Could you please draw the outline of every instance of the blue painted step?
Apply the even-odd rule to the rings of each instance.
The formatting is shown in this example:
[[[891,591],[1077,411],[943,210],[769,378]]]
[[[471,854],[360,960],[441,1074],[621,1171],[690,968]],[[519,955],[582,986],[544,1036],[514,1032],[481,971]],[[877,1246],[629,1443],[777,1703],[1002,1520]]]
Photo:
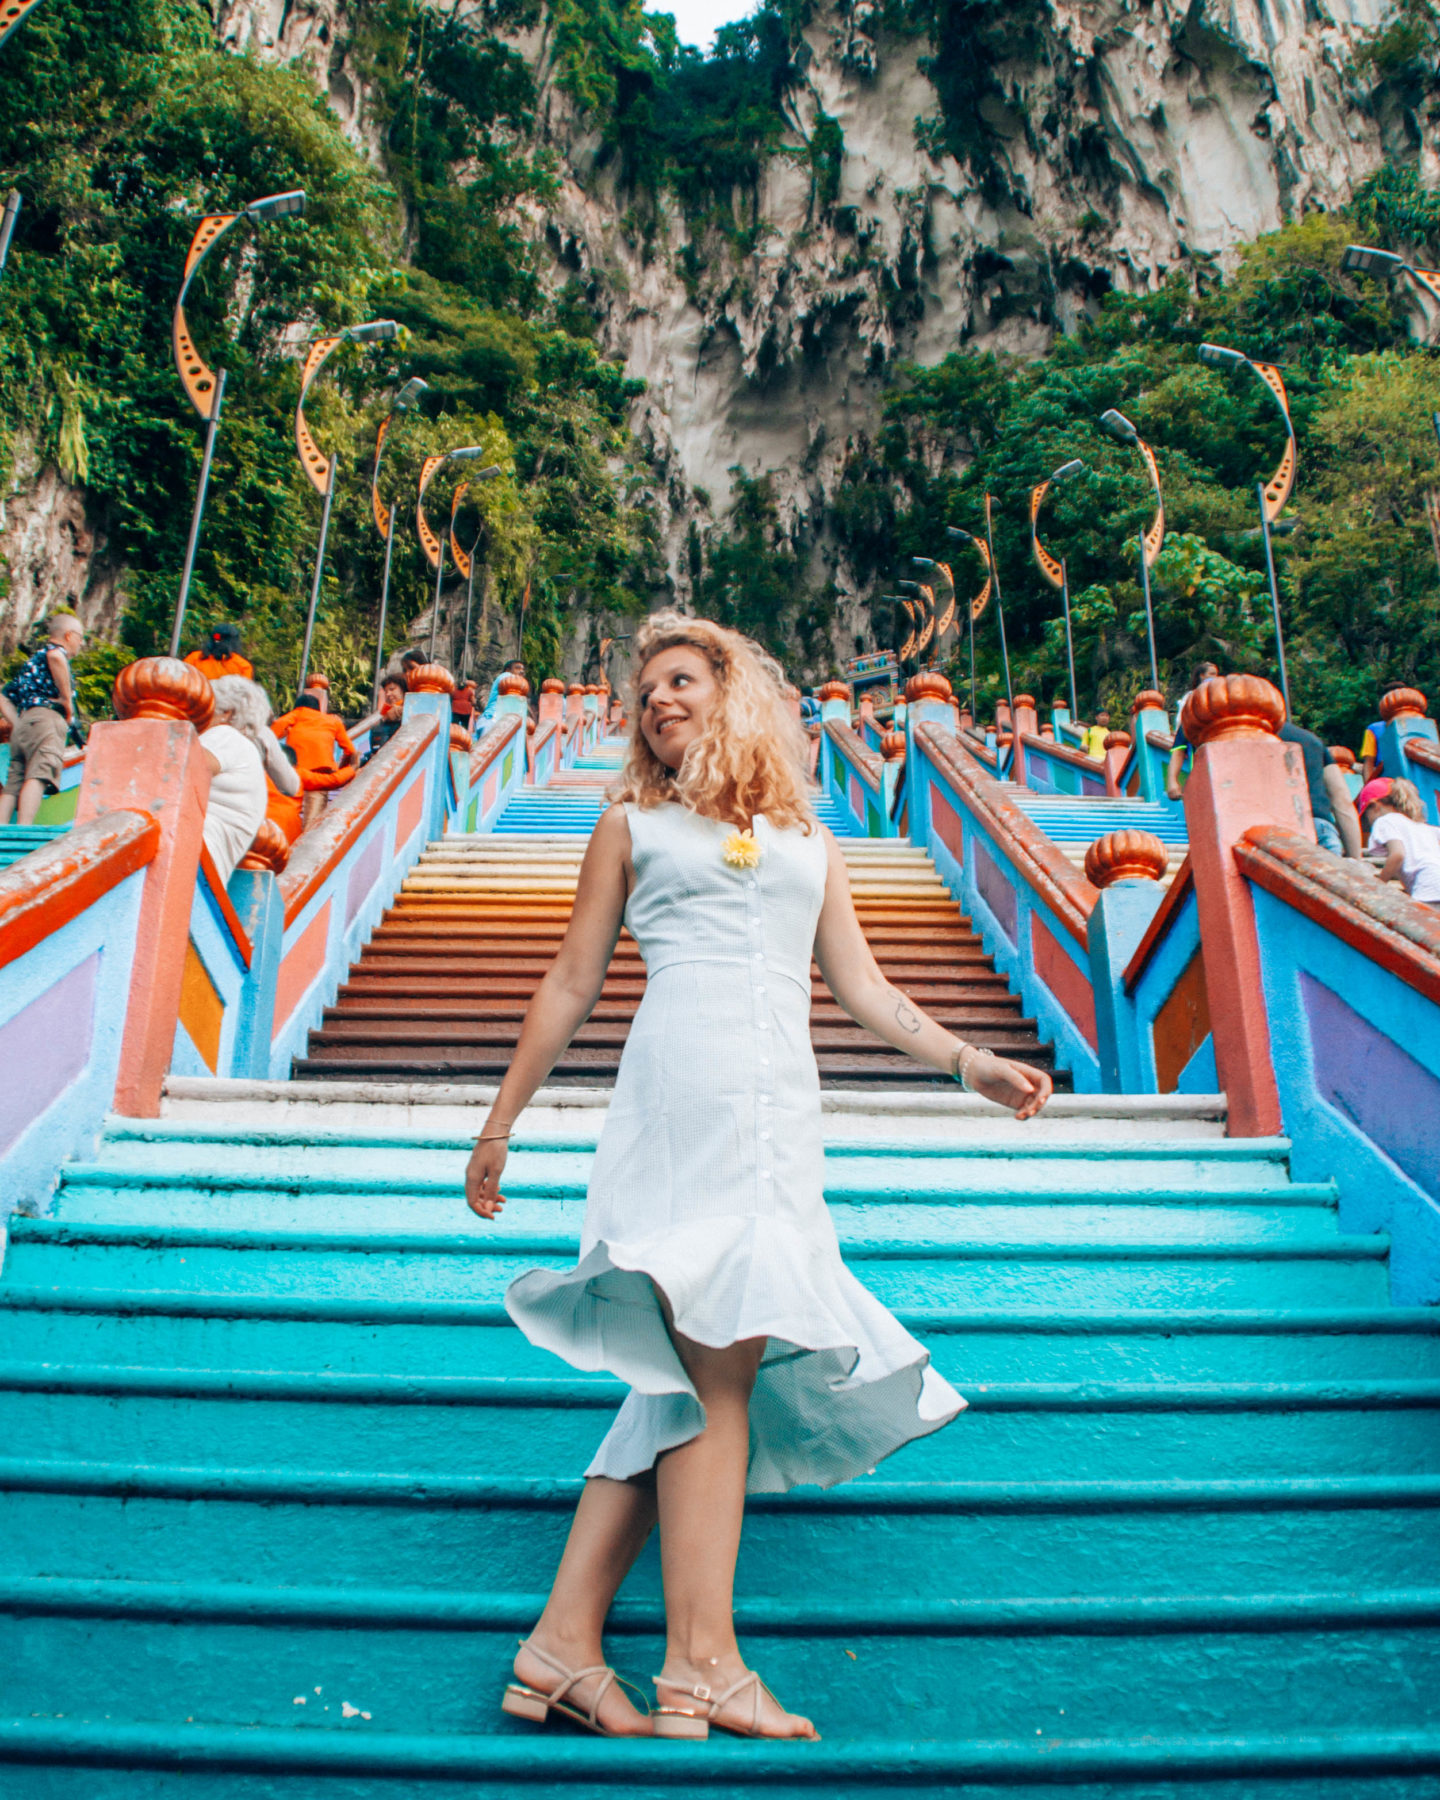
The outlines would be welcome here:
[[[1126,799],[1063,797],[1033,794],[1030,790],[1011,786],[1010,797],[1052,840],[1061,843],[1086,844],[1111,831],[1130,829],[1150,832],[1166,844],[1184,847],[1188,840],[1183,809],[1163,803]]]
[[[914,1327],[973,1405],[965,1417],[844,1489],[756,1499],[742,1555],[739,1617],[747,1649],[780,1692],[820,1716],[820,1747],[614,1745],[521,1729],[494,1707],[514,1638],[533,1618],[588,1456],[618,1395],[609,1377],[578,1375],[520,1339],[500,1303],[513,1269],[572,1256],[599,1112],[557,1113],[517,1132],[505,1220],[486,1229],[464,1212],[458,1188],[467,1140],[393,1105],[336,1129],[323,1113],[268,1130],[232,1124],[220,1102],[204,1118],[112,1123],[93,1161],[69,1168],[50,1217],[14,1221],[0,1285],[0,1758],[36,1794],[288,1796],[368,1800],[634,1790],[644,1796],[928,1792],[1132,1800],[1316,1796],[1342,1767],[1346,1800],[1440,1770],[1429,1699],[1440,1675],[1440,1313],[1388,1305],[1384,1239],[1342,1234],[1331,1183],[1292,1181],[1285,1141],[1173,1136],[915,1130],[895,1111],[828,1144],[826,1197],[853,1270]],[[611,1655],[643,1677],[659,1652],[659,1567],[649,1549],[612,1618]]]
[[[0,869],[8,868],[22,857],[68,831],[68,824],[19,826],[12,824],[0,827]]]

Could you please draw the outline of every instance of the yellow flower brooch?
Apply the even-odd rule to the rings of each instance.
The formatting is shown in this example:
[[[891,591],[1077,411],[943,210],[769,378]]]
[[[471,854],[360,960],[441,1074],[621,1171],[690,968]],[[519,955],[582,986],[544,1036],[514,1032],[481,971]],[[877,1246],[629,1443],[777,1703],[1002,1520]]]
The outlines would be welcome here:
[[[758,866],[761,856],[761,848],[750,830],[737,830],[729,835],[722,844],[722,858],[727,865],[739,869],[752,869]]]

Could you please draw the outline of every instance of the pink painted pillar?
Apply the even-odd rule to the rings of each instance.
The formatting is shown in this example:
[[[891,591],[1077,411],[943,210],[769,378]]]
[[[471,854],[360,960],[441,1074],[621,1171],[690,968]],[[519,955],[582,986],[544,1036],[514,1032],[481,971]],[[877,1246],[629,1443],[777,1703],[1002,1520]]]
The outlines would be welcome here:
[[[552,677],[542,680],[538,702],[538,722],[543,723],[552,719],[558,723],[562,720],[564,712],[564,683],[556,678]]]
[[[1129,754],[1132,741],[1130,734],[1124,731],[1112,731],[1106,736],[1104,763],[1107,796],[1118,797],[1122,795],[1119,778]]]
[[[1028,780],[1024,746],[1021,741],[1021,734],[1038,735],[1039,727],[1038,714],[1033,697],[1024,693],[1015,695],[1014,708],[1014,734],[1015,744],[1013,777],[1018,784],[1028,786]]]
[[[113,1110],[130,1117],[158,1117],[163,1081],[172,1057],[210,779],[195,727],[207,723],[213,706],[208,683],[196,668],[167,657],[145,659],[123,671],[116,685],[116,710],[131,716],[97,724],[90,733],[76,814],[77,825],[119,808],[140,808],[152,813],[160,825],[161,846],[145,877]]]
[[[1219,1081],[1228,1098],[1228,1135],[1239,1137],[1273,1135],[1282,1131],[1282,1115],[1272,1059],[1252,895],[1234,860],[1234,846],[1251,826],[1271,824],[1314,837],[1301,752],[1275,735],[1285,716],[1279,691],[1258,677],[1239,675],[1208,681],[1188,699],[1183,724],[1195,752],[1194,769],[1185,789],[1184,804],[1197,899],[1204,972]]]

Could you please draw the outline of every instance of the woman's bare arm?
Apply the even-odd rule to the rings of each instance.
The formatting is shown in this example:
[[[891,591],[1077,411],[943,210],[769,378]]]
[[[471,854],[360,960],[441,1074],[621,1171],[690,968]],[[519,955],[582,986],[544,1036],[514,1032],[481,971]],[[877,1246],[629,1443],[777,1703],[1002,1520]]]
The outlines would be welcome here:
[[[859,1024],[899,1050],[948,1075],[964,1042],[941,1026],[883,977],[856,918],[844,856],[832,835],[826,832],[828,864],[825,897],[817,930],[815,954],[824,979],[841,1007]],[[970,1086],[984,1096],[1013,1109],[1022,1120],[1039,1112],[1050,1096],[1053,1084],[1044,1072],[982,1051],[967,1059],[966,1074]]]
[[[629,883],[630,832],[623,807],[608,808],[591,838],[580,871],[572,915],[562,946],[529,1005],[515,1052],[466,1170],[466,1202],[480,1216],[491,1219],[504,1205],[498,1186],[508,1151],[505,1133],[529,1101],[598,1000],[621,928]]]

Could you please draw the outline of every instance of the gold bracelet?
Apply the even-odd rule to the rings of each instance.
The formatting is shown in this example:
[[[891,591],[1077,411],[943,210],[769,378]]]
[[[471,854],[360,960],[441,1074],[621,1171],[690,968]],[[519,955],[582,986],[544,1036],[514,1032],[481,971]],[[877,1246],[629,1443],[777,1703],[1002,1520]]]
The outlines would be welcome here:
[[[507,1127],[503,1131],[491,1133],[482,1132],[477,1138],[477,1144],[489,1141],[503,1141],[511,1135],[514,1127]]]

